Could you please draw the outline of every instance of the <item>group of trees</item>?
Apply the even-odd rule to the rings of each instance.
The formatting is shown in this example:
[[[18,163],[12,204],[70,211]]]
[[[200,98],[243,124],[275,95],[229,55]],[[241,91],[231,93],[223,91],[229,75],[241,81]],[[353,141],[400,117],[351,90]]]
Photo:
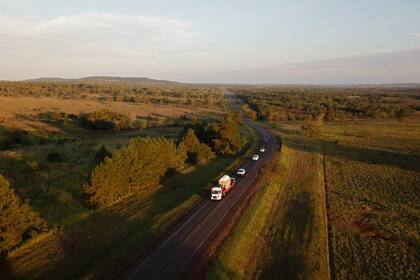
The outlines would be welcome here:
[[[240,114],[236,113],[228,113],[225,117],[221,119],[216,122],[204,123],[197,123],[188,127],[192,128],[197,136],[201,141],[205,143],[218,155],[227,156],[235,154],[240,151],[245,143],[245,141],[242,136],[240,128]]]
[[[147,189],[156,186],[164,175],[171,169],[179,169],[183,167],[187,156],[186,150],[178,147],[174,141],[162,137],[160,138],[133,138],[126,147],[114,151],[112,157],[108,157],[98,166],[94,170],[90,178],[90,182],[87,188],[87,192],[90,196],[90,202],[96,206],[103,207],[119,200],[124,197]]]
[[[240,132],[240,120],[238,114],[230,114],[218,121],[206,124],[199,124],[186,128],[178,142],[164,138],[133,138],[127,146],[116,150],[110,156],[104,147],[98,155],[98,159],[101,163],[92,172],[89,183],[86,188],[91,203],[100,207],[104,207],[130,195],[156,186],[164,176],[184,167],[185,163],[203,165],[215,158],[215,154],[224,155],[231,155],[239,151],[245,144]]]
[[[88,129],[103,130],[125,130],[129,129],[133,126],[133,122],[128,116],[107,110],[98,110],[100,111],[95,111],[88,113],[84,113],[80,115],[80,122],[83,127]]]
[[[22,201],[20,198],[10,186],[9,181],[0,174],[0,255],[18,246],[26,239],[28,239],[35,234],[40,232],[46,229],[46,223],[30,206],[26,201]]]
[[[245,101],[249,108],[256,111],[258,118],[269,121],[300,120],[305,120],[325,113],[325,121],[332,121],[341,119],[356,118],[379,118],[383,119],[390,118],[400,119],[412,116],[415,112],[420,110],[420,88],[345,88],[323,87],[296,87],[288,88],[284,87],[264,88],[248,87],[250,88],[239,88],[231,89],[244,101]]]
[[[153,85],[140,85],[136,83],[113,82],[102,82],[98,81],[94,82],[88,81],[82,82],[0,82],[0,95],[5,96],[10,96],[53,97],[67,99],[85,99],[105,101],[111,101],[128,102],[148,104],[167,104],[189,106],[201,105],[212,106],[223,106],[227,104],[227,100],[219,89],[210,87],[187,86],[181,85],[161,85],[157,84]]]
[[[215,153],[211,149],[209,146],[204,143],[201,143],[195,134],[194,129],[189,128],[186,132],[182,139],[179,146],[186,150],[187,154],[188,162],[194,164],[203,165],[215,157]]]
[[[207,130],[208,137],[207,140],[210,144],[214,151],[218,154],[226,156],[235,154],[240,151],[243,146],[246,143],[241,134],[240,127],[240,115],[236,113],[231,113],[224,117],[221,121],[209,124]]]
[[[247,104],[243,104],[242,106],[241,104],[241,110],[244,112],[247,117],[253,120],[255,120],[256,119],[258,115],[256,111],[254,109],[250,108],[251,107]]]

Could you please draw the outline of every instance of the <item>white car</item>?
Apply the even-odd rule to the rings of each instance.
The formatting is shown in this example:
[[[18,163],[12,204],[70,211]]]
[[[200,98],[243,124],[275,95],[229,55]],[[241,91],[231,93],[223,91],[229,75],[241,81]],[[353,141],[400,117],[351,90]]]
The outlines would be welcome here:
[[[256,161],[259,160],[259,155],[253,155],[252,160]]]
[[[245,169],[241,169],[243,168],[239,169],[238,168],[237,175],[244,176],[246,172]]]
[[[260,152],[265,152],[265,147],[261,147],[260,150]]]

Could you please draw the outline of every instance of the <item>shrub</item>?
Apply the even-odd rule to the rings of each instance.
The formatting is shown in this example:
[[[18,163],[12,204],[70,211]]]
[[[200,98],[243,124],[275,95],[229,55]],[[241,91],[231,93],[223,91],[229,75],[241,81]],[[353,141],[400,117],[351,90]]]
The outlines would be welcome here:
[[[134,125],[136,129],[139,129],[141,131],[145,130],[148,126],[148,123],[146,119],[140,119],[136,120]]]
[[[125,115],[109,111],[110,110],[99,110],[101,111],[96,111],[89,113],[85,113],[80,115],[80,122],[83,127],[88,129],[101,130],[125,130],[130,129],[132,125],[132,121]]]
[[[0,175],[0,248],[0,252],[4,252],[14,248],[22,243],[26,239],[32,237],[33,233],[42,231],[46,229],[46,222],[35,212],[34,212],[28,203],[22,201],[10,187],[10,182]]]
[[[97,166],[92,173],[87,190],[92,204],[103,207],[113,203],[124,197],[157,185],[160,180],[169,169],[182,167],[186,158],[186,154],[184,149],[177,148],[174,142],[165,138],[135,138],[130,141],[127,147],[117,150],[113,153],[112,158],[106,158],[104,162]]]

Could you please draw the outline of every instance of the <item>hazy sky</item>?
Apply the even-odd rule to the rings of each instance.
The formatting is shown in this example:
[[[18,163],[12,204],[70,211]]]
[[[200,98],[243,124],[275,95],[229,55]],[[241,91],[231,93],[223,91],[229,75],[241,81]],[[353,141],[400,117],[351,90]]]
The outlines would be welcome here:
[[[0,0],[0,80],[9,79],[15,80],[39,77],[78,77],[94,75],[142,76],[191,82],[294,83],[343,83],[420,82],[420,0],[415,0],[288,0],[257,1],[215,0],[202,1],[196,0],[149,0],[145,1],[123,0],[74,0],[70,1],[46,0]]]

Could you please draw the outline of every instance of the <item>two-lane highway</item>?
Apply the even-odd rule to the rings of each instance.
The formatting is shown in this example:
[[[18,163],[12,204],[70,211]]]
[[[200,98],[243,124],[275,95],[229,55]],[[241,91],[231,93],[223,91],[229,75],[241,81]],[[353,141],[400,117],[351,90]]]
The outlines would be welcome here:
[[[257,161],[247,160],[242,165],[247,171],[245,177],[238,177],[236,175],[230,175],[237,178],[236,186],[229,192],[225,198],[220,201],[212,201],[209,199],[204,200],[192,211],[174,228],[170,232],[166,234],[163,241],[158,245],[147,255],[142,257],[137,263],[130,266],[120,275],[116,278],[123,279],[176,279],[181,277],[193,264],[197,262],[220,231],[229,220],[235,210],[244,202],[246,197],[255,186],[261,167],[271,161],[279,147],[277,139],[267,130],[263,127],[247,120],[247,124],[254,129],[261,135],[261,139],[268,138],[268,143],[259,143],[257,152],[262,145],[267,149],[264,153],[258,153],[261,158]]]

